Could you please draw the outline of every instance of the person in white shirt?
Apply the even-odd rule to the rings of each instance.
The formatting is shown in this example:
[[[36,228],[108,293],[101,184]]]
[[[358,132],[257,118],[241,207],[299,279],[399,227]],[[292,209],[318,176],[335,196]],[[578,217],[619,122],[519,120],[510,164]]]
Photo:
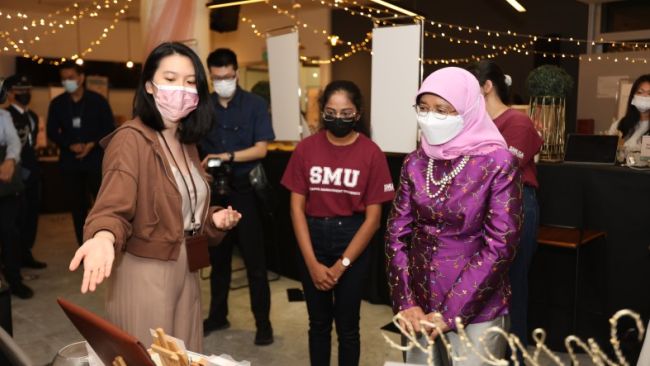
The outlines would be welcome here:
[[[0,241],[1,245],[0,249],[5,278],[9,284],[12,294],[24,299],[33,297],[33,292],[30,288],[23,284],[20,272],[19,251],[17,225],[18,192],[14,192],[11,188],[11,183],[17,169],[17,165],[20,161],[21,149],[21,142],[13,123],[10,113],[5,110],[0,110]],[[0,83],[0,105],[6,101],[6,91],[3,85],[4,79]]]
[[[16,74],[6,79],[4,85],[7,91],[9,105],[5,108],[11,115],[15,127],[22,144],[21,159],[21,167],[24,189],[19,200],[18,229],[20,234],[20,244],[21,252],[20,256],[22,268],[42,269],[46,267],[46,263],[37,261],[31,253],[35,243],[38,226],[38,220],[41,203],[41,170],[37,155],[36,144],[39,126],[39,117],[30,107],[32,85],[30,80],[26,75]]]
[[[650,110],[650,74],[645,74],[636,79],[632,86],[630,95],[628,101],[626,113],[620,121],[614,123],[610,128],[610,134],[615,134],[619,133],[624,140],[624,147],[631,148],[641,144],[642,136],[647,134],[649,130]]]

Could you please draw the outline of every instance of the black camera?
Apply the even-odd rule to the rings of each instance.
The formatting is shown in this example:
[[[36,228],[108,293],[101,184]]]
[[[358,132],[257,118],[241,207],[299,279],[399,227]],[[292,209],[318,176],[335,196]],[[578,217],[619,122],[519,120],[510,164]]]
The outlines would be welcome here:
[[[209,172],[213,178],[212,189],[215,194],[221,197],[227,196],[230,193],[231,187],[232,164],[231,163],[218,158],[210,158],[207,162],[208,173]]]

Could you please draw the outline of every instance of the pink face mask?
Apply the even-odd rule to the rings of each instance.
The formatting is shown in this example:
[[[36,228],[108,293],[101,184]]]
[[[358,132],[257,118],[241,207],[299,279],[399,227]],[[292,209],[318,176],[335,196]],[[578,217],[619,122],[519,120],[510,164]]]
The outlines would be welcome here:
[[[195,110],[198,104],[199,98],[196,88],[170,85],[157,85],[154,82],[153,85],[157,88],[153,95],[157,107],[163,118],[164,119],[169,121],[176,122],[185,117],[190,113]]]

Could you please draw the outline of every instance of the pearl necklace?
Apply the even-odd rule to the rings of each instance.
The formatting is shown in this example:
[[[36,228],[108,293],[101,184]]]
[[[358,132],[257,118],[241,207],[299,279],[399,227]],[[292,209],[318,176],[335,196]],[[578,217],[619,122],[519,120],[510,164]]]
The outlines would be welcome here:
[[[430,158],[428,162],[426,176],[426,191],[429,198],[436,198],[442,191],[462,170],[465,166],[469,160],[469,156],[464,156],[458,165],[451,171],[449,175],[444,174],[442,179],[438,181],[433,178],[433,167],[434,159]],[[439,187],[435,193],[431,193],[430,186],[431,183]]]

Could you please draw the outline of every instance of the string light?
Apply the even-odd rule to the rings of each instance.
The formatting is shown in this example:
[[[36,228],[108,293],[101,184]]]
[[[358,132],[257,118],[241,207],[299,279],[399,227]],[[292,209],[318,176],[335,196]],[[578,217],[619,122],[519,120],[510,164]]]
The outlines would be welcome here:
[[[94,51],[94,47],[101,45],[102,41],[106,40],[111,32],[115,29],[116,25],[120,22],[120,19],[126,12],[129,8],[132,0],[125,0],[125,4],[113,14],[113,18],[110,25],[104,29],[100,36],[95,40],[90,42],[90,45],[80,53],[72,55],[69,59],[73,60],[77,63],[83,64],[83,60],[85,56]],[[14,47],[17,52],[21,53],[23,57],[32,59],[32,61],[42,64],[45,60],[44,58],[30,52],[23,48],[22,50],[17,47]],[[67,61],[66,56],[59,59],[49,61],[50,64],[57,66],[61,63]],[[113,0],[113,4],[117,4],[119,0]]]
[[[316,59],[301,55],[300,60],[307,63],[315,65],[322,64],[328,64],[341,61],[359,52],[370,52],[368,45],[372,37],[371,33],[367,33],[363,41],[356,43],[347,42],[346,47],[350,48],[347,51],[340,54],[336,54],[325,60]],[[247,24],[252,31],[257,37],[265,38],[267,37],[258,30],[256,25],[252,18],[248,17],[242,17],[241,21]]]
[[[601,38],[598,40],[592,40],[580,39],[572,37],[557,37],[518,33],[510,30],[500,31],[488,29],[484,29],[477,25],[473,27],[436,21],[423,18],[414,18],[414,21],[421,19],[425,25],[430,25],[438,28],[456,32],[466,32],[470,34],[477,32],[481,33],[490,37],[502,38],[503,37],[515,37],[528,39],[528,44],[533,45],[537,41],[550,41],[569,42],[578,46],[591,43],[592,46],[601,45],[607,45],[625,47],[635,50],[648,49],[648,43],[634,43],[633,45],[622,42],[611,41]],[[359,16],[371,19],[377,25],[396,25],[391,18],[400,17],[400,14],[384,9],[378,9],[362,5],[354,1],[337,0],[336,4],[325,0],[310,0],[335,9],[340,9],[345,11],[351,15]],[[496,46],[504,49],[509,48],[503,52],[513,51],[522,55],[538,54],[545,58],[564,58],[583,59],[579,54],[569,53],[554,53],[530,50],[526,51],[521,49],[525,48],[521,46],[513,48],[509,46]],[[647,63],[646,58],[637,58],[624,61],[632,63],[641,62]],[[610,60],[610,58],[601,58],[595,59],[591,58],[588,62],[606,60]],[[386,15],[381,19],[377,16],[373,16],[373,12],[379,15]],[[444,59],[450,63],[452,59]],[[622,60],[617,58],[615,62],[619,62]],[[466,58],[460,58],[459,60],[463,60]],[[462,41],[457,43],[465,43]]]
[[[271,0],[265,3],[278,13],[277,14],[283,15],[293,20],[295,25],[300,29],[300,27],[307,29],[311,29],[312,33],[316,35],[323,35],[332,46],[335,46],[341,44],[351,44],[351,42],[347,42],[339,38],[339,36],[331,34],[325,29],[319,29],[309,25],[298,19],[296,15],[292,12],[288,10],[282,8],[276,4],[271,4]]]
[[[27,22],[23,23],[21,30],[29,30],[28,25],[31,25],[32,28],[45,27],[45,30],[25,42],[31,44],[40,41],[41,37],[56,34],[56,29],[61,29],[73,25],[86,15],[91,18],[99,16],[99,12],[91,10],[99,7],[99,0],[92,3],[79,11],[79,4],[75,3],[70,7],[50,13],[45,16],[38,19],[32,17],[31,23]],[[62,13],[69,13],[76,9],[77,10],[73,15],[61,20],[54,18],[61,16]],[[4,38],[11,42],[11,33],[7,31],[0,34],[0,38]],[[109,0],[104,0],[105,5],[104,9],[108,9],[111,5]],[[30,18],[25,14],[18,13],[18,18],[26,19]],[[12,33],[18,33],[20,29],[14,28]],[[120,1],[114,0],[113,2],[116,6]]]

